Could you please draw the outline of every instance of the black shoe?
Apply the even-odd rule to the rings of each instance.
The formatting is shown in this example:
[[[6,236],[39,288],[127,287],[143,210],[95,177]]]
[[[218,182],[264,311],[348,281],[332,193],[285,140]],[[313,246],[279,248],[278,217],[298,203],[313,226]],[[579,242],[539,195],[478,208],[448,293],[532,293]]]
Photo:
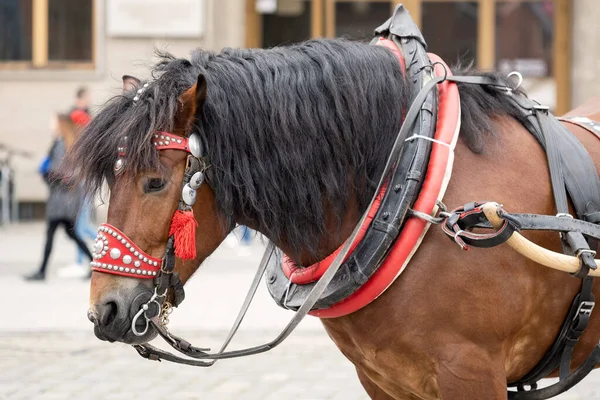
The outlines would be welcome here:
[[[41,281],[45,279],[45,275],[43,272],[39,271],[35,273],[34,274],[25,276],[25,280],[30,281]]]

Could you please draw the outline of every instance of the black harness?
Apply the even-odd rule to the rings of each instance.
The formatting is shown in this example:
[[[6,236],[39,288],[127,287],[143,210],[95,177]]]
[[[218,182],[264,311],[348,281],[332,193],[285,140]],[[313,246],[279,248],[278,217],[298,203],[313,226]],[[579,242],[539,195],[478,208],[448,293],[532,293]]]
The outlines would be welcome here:
[[[431,140],[413,140],[404,143],[400,154],[394,154],[395,162],[389,174],[390,180],[381,204],[364,237],[341,267],[312,309],[326,309],[353,294],[367,282],[385,261],[388,252],[396,240],[407,217],[407,213],[418,197],[427,169],[432,144]],[[407,116],[398,135],[401,139],[412,136],[434,139],[436,127],[438,106],[437,89],[432,88],[426,92],[422,90],[426,82],[434,79],[433,66],[427,54],[425,41],[417,27],[404,7],[398,7],[392,18],[375,30],[376,36],[371,43],[375,43],[382,37],[394,42],[405,58],[405,75],[411,87],[412,96],[409,103],[420,105],[415,116]],[[277,261],[269,265],[267,272],[267,283],[269,292],[279,306],[292,310],[298,310],[317,282],[301,285],[292,283],[284,274],[280,264],[281,253]]]
[[[564,254],[577,256],[580,261],[580,269],[574,276],[582,280],[580,291],[574,299],[553,345],[539,363],[527,375],[507,386],[517,388],[517,392],[509,392],[509,399],[545,399],[566,391],[586,376],[600,360],[600,344],[596,346],[583,365],[571,374],[570,367],[573,351],[588,324],[595,302],[593,291],[593,278],[587,275],[591,269],[596,270],[595,256],[600,238],[600,228],[597,224],[600,207],[600,182],[594,162],[576,137],[566,128],[544,107],[523,96],[511,96],[527,118],[527,128],[546,151],[557,212],[557,216],[546,216],[534,214],[502,214],[505,221],[503,228],[497,232],[489,234],[473,233],[472,228],[485,228],[490,226],[479,204],[471,203],[452,212],[443,220],[443,230],[461,246],[492,247],[506,241],[515,230],[549,230],[559,232]],[[559,368],[560,382],[542,389],[537,389],[537,382]],[[569,198],[577,215],[577,220],[569,213]],[[530,390],[526,391],[524,386],[529,386]]]
[[[586,376],[600,360],[600,345],[596,346],[583,365],[571,374],[570,363],[574,347],[586,327],[595,304],[589,270],[596,269],[594,258],[600,234],[599,218],[600,210],[600,182],[594,163],[578,140],[549,113],[548,109],[521,95],[515,94],[501,82],[488,77],[470,76],[454,76],[434,77],[432,64],[426,53],[426,44],[420,32],[402,5],[398,5],[390,19],[375,31],[377,38],[385,36],[397,44],[405,58],[407,78],[414,88],[411,104],[391,151],[371,203],[331,265],[317,282],[307,285],[293,285],[281,271],[281,252],[269,243],[243,305],[221,349],[215,353],[196,347],[169,332],[166,327],[146,317],[170,346],[190,359],[182,358],[147,344],[134,346],[141,356],[154,360],[164,360],[196,366],[210,366],[220,359],[240,357],[265,352],[279,345],[295,328],[310,310],[327,308],[358,290],[373,274],[382,263],[408,217],[420,217],[430,222],[442,224],[444,231],[463,248],[467,246],[491,247],[506,241],[515,230],[534,229],[560,231],[564,253],[578,256],[582,265],[575,276],[582,279],[581,291],[575,298],[553,347],[531,372],[516,382],[509,383],[509,387],[517,387],[517,392],[508,392],[510,399],[545,399],[568,390]],[[431,140],[403,141],[411,134],[433,139],[437,118],[437,96],[436,85],[444,80],[488,86],[504,90],[527,117],[526,127],[546,150],[558,215],[554,217],[529,214],[500,213],[505,222],[502,229],[486,234],[471,232],[475,228],[490,228],[489,224],[479,204],[472,203],[451,212],[442,212],[440,217],[433,217],[415,212],[410,209],[417,197],[427,168],[431,146]],[[263,345],[234,351],[225,350],[238,329],[266,270],[269,291],[278,304],[297,311],[284,330],[273,340]],[[168,243],[163,268],[156,280],[155,296],[148,304],[164,305],[166,289],[173,289],[175,306],[183,300],[183,287],[173,270],[174,262],[172,237]],[[347,261],[343,263],[368,213],[386,182],[388,190],[364,238]],[[560,382],[543,389],[537,389],[537,381],[549,375],[558,367],[560,371]],[[578,220],[569,215],[567,192],[574,206]],[[189,166],[184,179],[184,185],[188,183],[196,168]],[[158,315],[157,309],[149,314]],[[525,385],[532,389],[525,392]]]

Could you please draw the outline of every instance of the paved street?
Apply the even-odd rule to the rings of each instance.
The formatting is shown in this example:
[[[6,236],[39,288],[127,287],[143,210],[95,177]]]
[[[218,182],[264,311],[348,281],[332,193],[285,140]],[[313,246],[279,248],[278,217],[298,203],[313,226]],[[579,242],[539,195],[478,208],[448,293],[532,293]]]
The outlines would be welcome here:
[[[72,262],[76,250],[61,231],[57,238],[48,281],[44,283],[25,283],[20,275],[34,270],[40,261],[44,224],[32,223],[0,229],[0,288],[4,302],[0,324],[0,399],[211,399],[273,400],[278,399],[367,400],[351,365],[346,361],[328,338],[318,320],[309,317],[283,345],[268,353],[236,360],[224,360],[209,368],[197,368],[145,361],[126,345],[101,342],[95,338],[86,317],[88,290],[88,283],[77,279],[56,278],[57,269]],[[261,253],[261,244],[255,243],[247,257],[230,248],[220,249],[187,285],[187,299],[171,318],[171,329],[199,346],[215,348],[219,346],[242,301]],[[255,345],[272,339],[291,317],[291,313],[278,309],[262,287],[233,347]],[[570,393],[556,398],[563,400],[600,399],[600,373],[594,373]]]

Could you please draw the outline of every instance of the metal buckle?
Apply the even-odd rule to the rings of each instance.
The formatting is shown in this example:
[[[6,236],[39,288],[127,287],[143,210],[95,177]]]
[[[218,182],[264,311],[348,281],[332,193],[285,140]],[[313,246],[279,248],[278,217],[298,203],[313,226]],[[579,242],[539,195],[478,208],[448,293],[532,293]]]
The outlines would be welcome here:
[[[546,113],[549,112],[550,108],[549,106],[539,104],[535,104],[533,107],[533,109]]]
[[[579,249],[576,253],[576,257],[581,258],[582,255],[585,254],[590,254],[594,259],[597,253],[597,252],[591,249]]]
[[[595,306],[595,302],[591,301],[583,301],[585,302],[581,302],[573,319],[574,320],[582,316],[590,316]]]

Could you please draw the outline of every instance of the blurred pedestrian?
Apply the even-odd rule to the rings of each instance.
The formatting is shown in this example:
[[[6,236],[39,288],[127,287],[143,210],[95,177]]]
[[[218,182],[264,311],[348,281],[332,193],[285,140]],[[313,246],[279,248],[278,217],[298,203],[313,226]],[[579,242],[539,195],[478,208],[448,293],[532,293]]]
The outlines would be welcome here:
[[[69,116],[73,125],[75,136],[76,138],[92,119],[89,110],[91,99],[88,89],[82,85],[76,92],[75,106],[69,111]],[[89,198],[84,197],[81,209],[78,215],[75,227],[76,235],[84,240],[87,239],[94,240],[97,234],[96,227],[92,220],[93,210],[93,200]],[[57,274],[61,277],[82,277],[89,273],[89,268],[84,263],[85,254],[78,245],[75,261],[72,265],[60,269]]]
[[[76,137],[76,131],[70,115],[59,114],[56,119],[57,136],[54,140],[48,156],[48,167],[43,176],[49,187],[50,194],[47,202],[46,213],[47,224],[46,241],[44,249],[42,262],[38,271],[25,277],[27,281],[45,280],[47,264],[52,250],[54,235],[59,225],[63,225],[69,238],[76,242],[78,246],[91,261],[92,254],[83,241],[75,232],[75,222],[83,200],[83,193],[78,186],[68,182],[68,178],[61,175],[58,171],[66,153],[73,143]]]

